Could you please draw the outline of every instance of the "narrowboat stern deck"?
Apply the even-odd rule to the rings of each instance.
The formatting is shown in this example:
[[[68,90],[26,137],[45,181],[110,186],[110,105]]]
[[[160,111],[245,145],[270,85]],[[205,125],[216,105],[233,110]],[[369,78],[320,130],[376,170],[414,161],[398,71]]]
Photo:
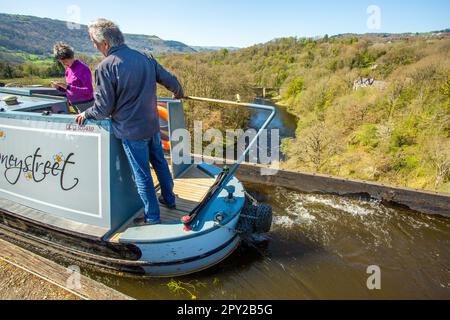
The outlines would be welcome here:
[[[209,190],[213,185],[216,179],[215,177],[208,174],[197,166],[193,165],[184,173],[178,178],[174,180],[174,189],[177,199],[177,209],[170,209],[163,205],[160,205],[162,225],[177,223],[181,221],[182,217],[193,211],[201,202]],[[141,211],[125,223],[116,233],[112,235],[109,241],[119,243],[121,238],[127,230],[137,228],[134,224],[135,219],[143,216],[143,211]],[[152,172],[152,177],[159,195],[158,179],[153,169]],[[150,228],[156,229],[157,226],[150,226]]]

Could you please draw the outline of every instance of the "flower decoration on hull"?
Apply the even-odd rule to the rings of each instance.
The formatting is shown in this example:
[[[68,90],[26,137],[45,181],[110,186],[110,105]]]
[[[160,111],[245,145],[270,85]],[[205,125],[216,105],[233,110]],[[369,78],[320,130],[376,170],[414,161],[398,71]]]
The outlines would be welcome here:
[[[60,164],[64,162],[65,158],[64,160],[64,155],[61,153],[58,154],[53,157],[54,161]]]

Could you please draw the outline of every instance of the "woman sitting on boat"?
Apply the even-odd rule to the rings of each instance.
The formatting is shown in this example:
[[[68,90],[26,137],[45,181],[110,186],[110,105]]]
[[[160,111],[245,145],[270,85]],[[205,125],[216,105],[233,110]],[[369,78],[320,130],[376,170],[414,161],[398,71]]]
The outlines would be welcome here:
[[[50,86],[66,93],[67,98],[71,105],[76,109],[77,113],[82,113],[94,105],[92,73],[88,66],[79,60],[75,59],[75,53],[72,47],[62,42],[58,42],[54,47],[54,53],[55,57],[66,69],[65,75],[66,83],[56,82],[52,82]]]

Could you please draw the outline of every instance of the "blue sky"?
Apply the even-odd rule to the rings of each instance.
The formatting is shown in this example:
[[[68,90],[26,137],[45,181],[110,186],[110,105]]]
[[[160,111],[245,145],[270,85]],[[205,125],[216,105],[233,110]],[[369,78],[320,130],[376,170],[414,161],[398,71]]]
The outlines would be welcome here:
[[[108,18],[118,23],[124,32],[155,35],[167,40],[178,40],[190,45],[215,46],[234,46],[243,47],[258,43],[266,42],[279,37],[289,36],[308,37],[343,33],[392,32],[420,32],[444,29],[450,27],[450,0],[430,0],[426,1],[412,0],[407,1],[397,0],[322,0],[182,0],[130,0],[126,1],[112,0],[61,0],[57,1],[41,0],[37,1],[27,0],[0,0],[0,12],[32,15],[63,20],[73,20],[74,15],[66,11],[72,5],[76,5],[80,10],[80,22],[85,24],[99,17]],[[367,22],[372,14],[368,14],[367,10],[370,5],[376,5],[380,11],[380,29],[369,29]]]

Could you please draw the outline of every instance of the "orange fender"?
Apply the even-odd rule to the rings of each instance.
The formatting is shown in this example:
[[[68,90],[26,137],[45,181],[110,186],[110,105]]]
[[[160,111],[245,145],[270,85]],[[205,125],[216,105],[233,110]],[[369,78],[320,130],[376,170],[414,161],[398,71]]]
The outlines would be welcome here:
[[[160,118],[167,122],[169,121],[169,114],[167,108],[161,107],[163,106],[158,106],[158,113]],[[162,141],[163,147],[165,151],[170,151],[171,146],[169,141],[162,139]]]
[[[163,140],[161,140],[163,145],[163,149],[166,151],[170,151],[171,146],[169,141]]]
[[[163,107],[159,106],[158,107],[158,113],[160,118],[161,118],[167,122],[169,121],[169,114],[167,109]]]

